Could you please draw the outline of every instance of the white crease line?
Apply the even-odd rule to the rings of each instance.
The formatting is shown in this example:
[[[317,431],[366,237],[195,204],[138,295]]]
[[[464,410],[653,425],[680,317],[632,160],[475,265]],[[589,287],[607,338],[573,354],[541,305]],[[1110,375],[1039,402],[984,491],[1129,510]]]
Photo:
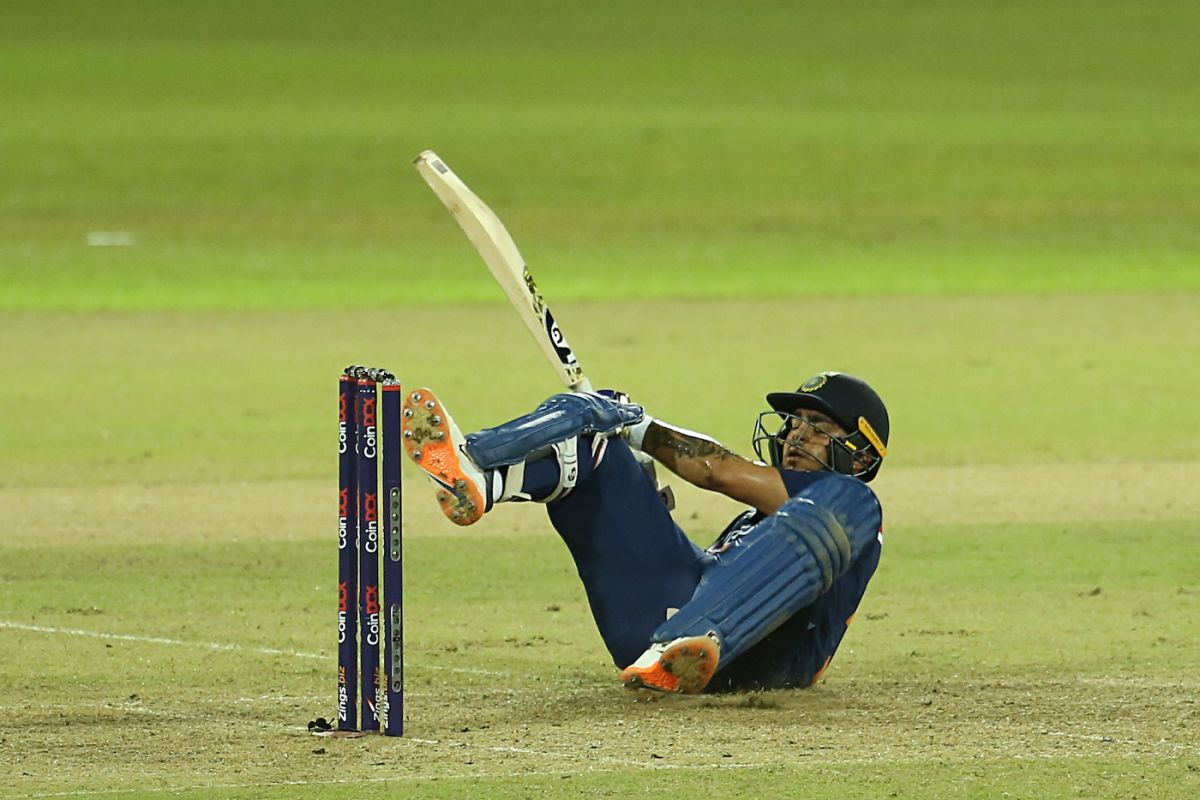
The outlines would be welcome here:
[[[5,628],[39,633],[89,637],[110,640],[193,647],[221,651],[243,651],[261,654],[316,659],[326,659],[327,655],[260,647],[248,647],[232,643],[186,641],[167,638],[88,631],[80,629],[50,627],[0,620],[0,628]]]
[[[332,659],[333,655],[261,647],[245,646],[233,643],[187,641],[167,638],[91,631],[79,629],[42,626],[3,620],[0,620],[0,628],[4,628],[38,633],[87,637],[108,640],[190,647],[220,651],[248,652],[257,654],[321,660]],[[509,673],[473,668],[455,667],[431,664],[414,665],[417,669],[429,669],[506,678],[511,677]],[[412,669],[413,665],[406,663],[406,667]]]

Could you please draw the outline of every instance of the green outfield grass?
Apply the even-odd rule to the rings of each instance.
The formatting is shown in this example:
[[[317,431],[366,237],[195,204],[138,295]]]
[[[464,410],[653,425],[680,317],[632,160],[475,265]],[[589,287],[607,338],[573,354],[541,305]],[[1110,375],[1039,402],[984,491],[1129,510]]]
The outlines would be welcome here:
[[[588,14],[561,3],[524,4],[501,13],[488,3],[461,4],[454,20],[427,3],[298,3],[286,14],[219,3],[114,2],[96,6],[78,2],[8,3],[1,26],[0,229],[0,309],[286,308],[413,305],[494,299],[463,239],[407,165],[420,150],[433,146],[502,213],[552,297],[572,299],[789,294],[1196,289],[1200,181],[1194,132],[1200,125],[1200,100],[1192,90],[1194,3],[1011,3],[984,12],[953,3],[757,4],[752,11],[720,3],[613,3]],[[137,244],[127,248],[88,247],[89,232],[127,231]]]
[[[1195,93],[1194,2],[839,3],[458,3],[454,15],[432,3],[14,2],[0,6],[0,655],[0,797],[543,797],[699,793],[709,797],[1193,798],[1200,790],[1195,701],[1200,620],[1200,443],[1190,417],[1200,391],[1200,94]],[[409,165],[420,150],[434,147],[507,222],[593,382],[625,388],[654,415],[713,435],[743,454],[765,391],[790,388],[818,369],[844,369],[867,377],[889,401],[893,452],[876,484],[885,507],[885,558],[833,667],[813,690],[644,701],[618,687],[568,556],[537,507],[505,507],[466,532],[448,524],[406,464],[408,738],[344,741],[308,737],[306,721],[334,713],[334,380],[345,363],[378,363],[443,394],[465,428],[489,425],[526,410],[560,387],[464,237]],[[738,508],[680,486],[679,524],[705,544]]]

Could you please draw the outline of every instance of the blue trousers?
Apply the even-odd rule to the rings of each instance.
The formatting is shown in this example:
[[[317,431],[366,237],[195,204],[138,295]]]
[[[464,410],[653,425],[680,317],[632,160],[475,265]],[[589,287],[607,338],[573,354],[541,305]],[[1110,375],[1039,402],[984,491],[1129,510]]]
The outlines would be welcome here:
[[[616,665],[622,668],[635,661],[648,646],[651,633],[667,619],[667,608],[680,608],[690,600],[710,557],[690,540],[674,522],[648,475],[635,461],[625,441],[611,438],[598,468],[592,468],[588,458],[580,458],[581,472],[577,485],[568,495],[547,505],[550,520],[571,553],[584,586],[597,627]],[[590,436],[581,438],[580,452],[591,446]],[[527,466],[525,485],[530,485],[534,464]]]
[[[625,441],[610,438],[598,467],[583,456],[578,484],[568,495],[547,505],[550,520],[571,553],[585,589],[598,630],[616,665],[622,668],[634,662],[649,645],[652,633],[666,621],[668,609],[680,609],[692,598],[706,569],[714,563],[714,557],[692,543],[671,517],[649,477],[635,461]],[[780,627],[732,661],[723,661],[708,690],[713,691],[812,685],[830,661],[878,563],[880,545],[875,541],[817,601],[786,620]],[[536,498],[554,487],[558,470],[552,458],[528,463],[523,487]],[[580,454],[590,452],[591,437],[580,437]],[[741,546],[750,546],[757,531],[750,532]]]

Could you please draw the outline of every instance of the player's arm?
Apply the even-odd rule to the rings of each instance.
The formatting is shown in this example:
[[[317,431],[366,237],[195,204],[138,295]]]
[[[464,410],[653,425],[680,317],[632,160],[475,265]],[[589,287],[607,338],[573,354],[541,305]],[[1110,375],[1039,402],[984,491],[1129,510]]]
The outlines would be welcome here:
[[[669,425],[654,419],[643,430],[631,431],[631,443],[688,482],[701,488],[718,492],[753,507],[766,514],[774,513],[789,497],[779,472],[774,468],[752,462],[730,451],[709,437]]]

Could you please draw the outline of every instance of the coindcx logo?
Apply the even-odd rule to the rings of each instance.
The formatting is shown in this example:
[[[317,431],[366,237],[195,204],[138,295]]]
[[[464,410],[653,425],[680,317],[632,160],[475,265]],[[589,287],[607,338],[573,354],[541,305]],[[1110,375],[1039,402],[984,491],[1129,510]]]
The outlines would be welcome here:
[[[348,488],[341,488],[339,495],[339,550],[346,549],[348,542],[348,520],[350,499]]]
[[[374,397],[362,397],[361,422],[365,428],[362,455],[373,459],[376,455],[376,401]]]
[[[364,548],[366,552],[373,554],[378,551],[378,506],[376,493],[364,493],[363,498],[363,516],[365,539]]]
[[[339,455],[344,454],[347,450],[348,444],[347,421],[347,404],[345,395],[339,395]]]
[[[364,609],[366,617],[365,634],[367,643],[371,645],[378,645],[380,640],[380,624],[379,613],[380,609],[379,602],[378,587],[374,585],[365,585],[364,590]]]
[[[347,615],[350,605],[350,601],[347,583],[344,581],[339,583],[338,610],[338,640],[339,644],[345,642],[347,631]]]

